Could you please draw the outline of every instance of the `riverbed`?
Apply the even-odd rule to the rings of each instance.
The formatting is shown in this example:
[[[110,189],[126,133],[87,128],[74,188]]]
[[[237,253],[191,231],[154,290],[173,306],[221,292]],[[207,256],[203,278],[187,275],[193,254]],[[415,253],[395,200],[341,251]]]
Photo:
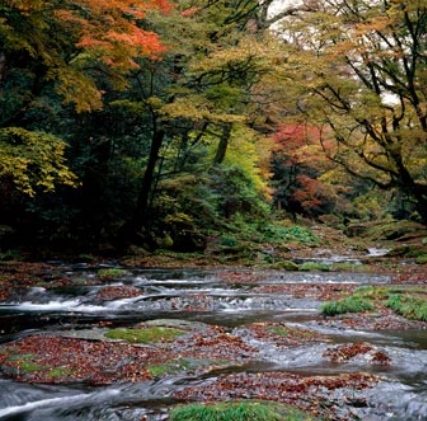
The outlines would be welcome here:
[[[186,402],[256,399],[277,401],[296,406],[312,414],[329,420],[410,421],[427,419],[427,331],[423,323],[410,322],[396,316],[378,314],[348,318],[326,318],[318,312],[322,301],[335,299],[363,285],[390,285],[394,280],[389,274],[313,272],[305,273],[249,269],[175,270],[125,268],[112,264],[99,266],[54,264],[45,267],[38,283],[17,288],[0,303],[0,420],[83,420],[87,421],[108,420],[150,421],[167,420],[169,407]],[[111,331],[153,328],[179,331],[176,338],[143,344],[111,338]],[[100,270],[112,275],[100,278]]]

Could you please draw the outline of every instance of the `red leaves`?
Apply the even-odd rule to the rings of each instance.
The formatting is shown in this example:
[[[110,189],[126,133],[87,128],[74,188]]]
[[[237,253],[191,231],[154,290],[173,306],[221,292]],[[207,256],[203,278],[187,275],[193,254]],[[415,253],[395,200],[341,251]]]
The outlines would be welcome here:
[[[359,390],[367,388],[377,381],[376,377],[363,373],[343,374],[335,376],[302,376],[295,374],[279,372],[271,372],[267,373],[242,373],[220,376],[213,384],[189,387],[182,391],[175,393],[174,397],[178,399],[212,401],[235,399],[253,399],[268,400],[295,405],[306,410],[317,413],[320,401],[330,401],[330,395],[327,391],[350,388],[354,390]]]
[[[329,359],[333,362],[338,363],[342,363],[347,362],[356,357],[360,355],[365,355],[370,360],[372,364],[387,365],[391,365],[391,360],[385,352],[381,351],[375,351],[373,346],[363,343],[356,343],[352,344],[344,344],[335,348],[331,348],[324,352],[323,356]]]
[[[127,298],[136,297],[142,295],[142,291],[138,288],[126,286],[108,286],[103,288],[102,288],[96,296],[97,299],[106,300],[116,299],[121,298]]]
[[[155,350],[137,347],[127,344],[43,336],[29,336],[19,341],[3,346],[0,355],[0,362],[2,370],[10,373],[16,380],[21,381],[40,383],[67,383],[81,381],[95,385],[104,385],[119,381],[124,382],[133,382],[142,381],[152,377],[145,367],[148,361],[159,357],[161,353],[163,358],[166,353]],[[15,356],[32,356],[26,365],[31,364],[33,369],[25,371],[22,361]],[[58,372],[57,376],[51,376],[54,372]]]

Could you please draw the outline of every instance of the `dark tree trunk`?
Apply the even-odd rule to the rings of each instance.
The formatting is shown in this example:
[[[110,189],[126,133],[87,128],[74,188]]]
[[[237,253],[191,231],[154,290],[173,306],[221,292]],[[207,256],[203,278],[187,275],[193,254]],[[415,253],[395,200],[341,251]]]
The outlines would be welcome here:
[[[133,220],[133,229],[137,231],[146,226],[148,222],[148,213],[150,193],[151,191],[154,178],[155,169],[159,158],[159,152],[162,145],[165,134],[164,130],[158,130],[153,135],[150,152],[148,163],[144,175],[139,195],[136,209]]]
[[[223,161],[226,155],[227,150],[232,128],[232,124],[226,124],[223,128],[222,132],[214,160],[214,164],[221,164]]]

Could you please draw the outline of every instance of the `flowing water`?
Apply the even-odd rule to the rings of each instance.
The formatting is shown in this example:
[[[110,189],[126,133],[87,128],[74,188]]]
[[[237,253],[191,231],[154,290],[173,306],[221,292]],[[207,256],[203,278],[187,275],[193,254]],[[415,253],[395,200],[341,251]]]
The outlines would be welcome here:
[[[355,273],[303,273],[212,270],[130,270],[128,274],[96,286],[77,285],[80,279],[90,280],[96,276],[96,269],[80,265],[75,267],[63,266],[64,275],[76,280],[76,285],[51,289],[40,287],[18,290],[15,296],[0,304],[0,347],[30,335],[52,333],[70,337],[101,339],[103,331],[98,322],[108,322],[110,326],[132,326],[140,322],[162,319],[174,319],[178,325],[190,322],[194,326],[217,325],[224,326],[230,334],[242,338],[248,345],[258,349],[252,361],[198,375],[172,374],[165,377],[133,384],[122,384],[96,387],[78,383],[70,385],[41,385],[21,383],[0,376],[0,420],[55,421],[59,420],[114,421],[166,420],[168,408],[177,403],[176,393],[188,388],[213,384],[221,374],[236,372],[255,373],[284,372],[307,376],[319,375],[334,376],[344,373],[362,372],[380,376],[380,380],[367,389],[353,391],[351,399],[338,389],[330,392],[330,400],[340,403],[342,419],[348,416],[368,421],[427,420],[427,330],[381,330],[346,328],[339,324],[325,323],[319,313],[320,301],[310,293],[295,296],[287,291],[286,285],[315,286],[389,284],[391,279],[387,276]],[[281,347],[252,335],[247,325],[255,322],[283,322],[296,329],[303,329],[324,335],[327,340],[290,347]],[[389,365],[373,365],[366,355],[338,363],[327,360],[324,356],[328,349],[346,343],[362,343],[387,354],[391,361]],[[132,288],[141,294],[126,298],[99,299],[102,289],[111,286]],[[358,397],[362,397],[366,404],[357,406]]]

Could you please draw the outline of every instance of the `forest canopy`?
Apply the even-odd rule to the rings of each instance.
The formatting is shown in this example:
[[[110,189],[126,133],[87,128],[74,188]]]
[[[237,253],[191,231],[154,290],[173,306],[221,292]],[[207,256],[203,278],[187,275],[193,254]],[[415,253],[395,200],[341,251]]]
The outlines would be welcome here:
[[[269,1],[187,0],[173,3],[165,0],[65,0],[4,0],[0,9],[0,223],[30,244],[42,241],[56,247],[93,245],[101,242],[140,243],[148,247],[168,247],[186,251],[203,248],[210,231],[227,232],[252,221],[266,221],[300,215],[316,220],[329,215],[337,220],[381,218],[390,213],[427,222],[426,83],[427,2],[342,0],[304,1],[294,4]],[[378,189],[389,193],[378,198]]]

